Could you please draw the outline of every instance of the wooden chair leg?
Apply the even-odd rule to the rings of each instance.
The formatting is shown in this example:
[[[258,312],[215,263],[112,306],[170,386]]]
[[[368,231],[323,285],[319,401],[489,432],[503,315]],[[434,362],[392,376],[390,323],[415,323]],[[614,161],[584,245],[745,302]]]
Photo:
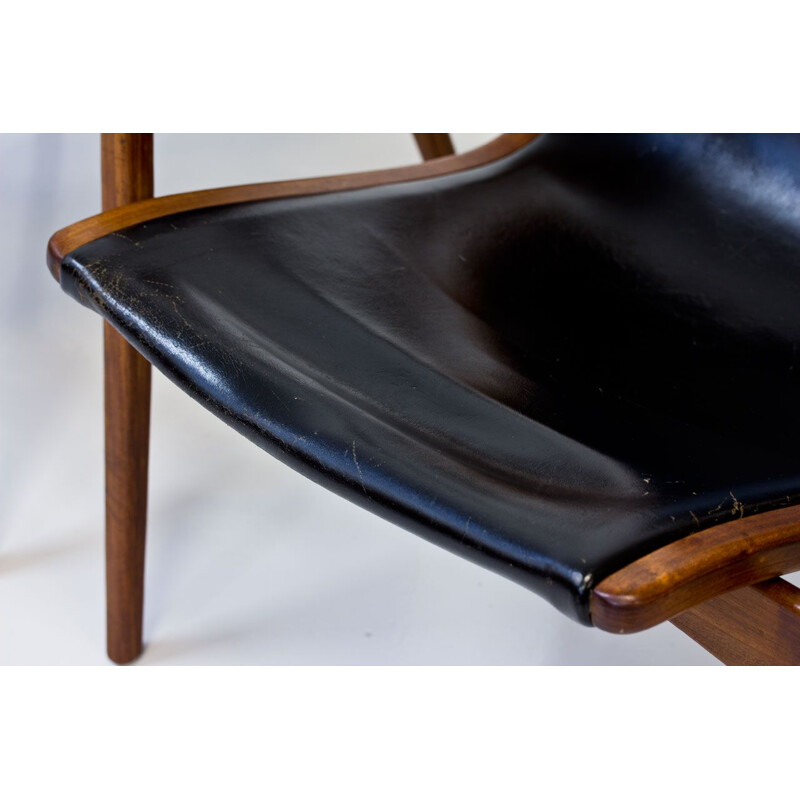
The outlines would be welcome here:
[[[425,161],[454,154],[454,150],[451,139],[448,133],[414,133],[415,140],[422,156]]]
[[[113,329],[105,322],[104,330],[105,412],[106,531],[107,648],[108,656],[117,663],[127,663],[138,657],[142,648],[142,633],[149,435],[151,365]]]
[[[138,657],[142,649],[142,633],[150,407],[151,365],[121,335],[105,322],[104,328],[106,519],[107,653],[116,663],[127,663]],[[103,210],[153,196],[152,134],[102,134]]]
[[[774,579],[721,595],[673,618],[672,623],[724,663],[730,665],[800,665],[800,589],[781,579]]]

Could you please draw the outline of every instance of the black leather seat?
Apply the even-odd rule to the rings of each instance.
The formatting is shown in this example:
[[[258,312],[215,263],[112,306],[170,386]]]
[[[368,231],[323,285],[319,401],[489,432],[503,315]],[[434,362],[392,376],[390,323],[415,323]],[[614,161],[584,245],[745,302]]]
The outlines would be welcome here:
[[[258,202],[183,213],[127,229],[79,248],[63,261],[60,280],[67,292],[104,315],[161,370],[229,424],[291,466],[369,509],[529,587],[584,624],[589,623],[588,592],[604,576],[663,545],[723,520],[798,502],[800,491],[800,145],[797,138],[778,136],[546,136],[494,164],[439,178],[342,193]]]

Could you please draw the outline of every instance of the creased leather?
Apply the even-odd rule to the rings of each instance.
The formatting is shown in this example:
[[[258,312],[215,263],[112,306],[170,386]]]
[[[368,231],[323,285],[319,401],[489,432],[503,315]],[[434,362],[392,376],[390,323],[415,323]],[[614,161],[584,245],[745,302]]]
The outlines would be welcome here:
[[[300,472],[372,511],[528,587],[577,620],[589,624],[588,596],[595,583],[636,558],[709,525],[799,501],[800,478],[800,143],[796,137],[668,135],[546,136],[499,162],[451,176],[350,192],[252,203],[179,214],[133,227],[81,247],[63,260],[61,283],[66,292],[103,315],[166,375],[238,431]]]

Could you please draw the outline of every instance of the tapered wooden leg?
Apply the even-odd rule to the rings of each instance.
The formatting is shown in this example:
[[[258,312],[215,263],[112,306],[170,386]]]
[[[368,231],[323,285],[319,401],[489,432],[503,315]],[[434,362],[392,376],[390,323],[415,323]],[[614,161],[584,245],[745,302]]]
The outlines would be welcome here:
[[[141,654],[148,471],[151,365],[112,328],[104,323],[105,412],[107,638],[108,655],[116,663],[128,663]]]
[[[148,471],[151,365],[106,322],[104,328],[106,523],[107,653],[116,663],[127,663],[138,657],[142,649],[143,600]],[[152,134],[102,134],[103,210],[151,197],[153,193],[153,163]]]
[[[414,136],[418,147],[425,161],[454,154],[454,150],[451,139],[448,133],[415,133]]]

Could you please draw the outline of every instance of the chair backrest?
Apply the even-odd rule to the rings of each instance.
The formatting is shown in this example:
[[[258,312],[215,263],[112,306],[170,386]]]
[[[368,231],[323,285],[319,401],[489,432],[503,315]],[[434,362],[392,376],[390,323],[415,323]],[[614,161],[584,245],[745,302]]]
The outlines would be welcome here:
[[[751,429],[753,415],[761,417],[760,429],[773,443],[800,436],[800,219],[800,138],[787,136],[623,135],[593,136],[545,135],[509,161],[509,168],[479,209],[483,230],[465,234],[463,257],[477,266],[468,279],[485,284],[474,311],[501,331],[519,357],[569,382],[578,374],[585,389],[623,396],[631,402],[689,415],[686,420],[731,429]]]

